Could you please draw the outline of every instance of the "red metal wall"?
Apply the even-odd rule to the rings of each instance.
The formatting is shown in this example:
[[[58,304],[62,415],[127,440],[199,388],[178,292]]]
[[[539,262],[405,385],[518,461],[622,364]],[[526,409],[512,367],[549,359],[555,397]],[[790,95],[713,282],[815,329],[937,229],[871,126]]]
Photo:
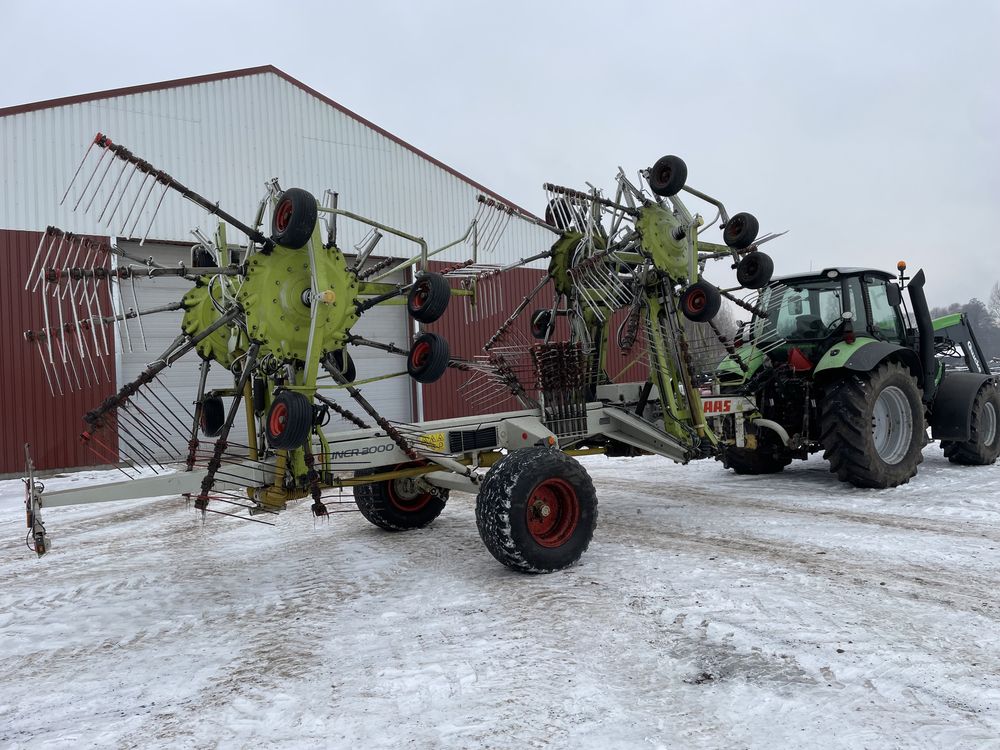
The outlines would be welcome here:
[[[65,395],[52,397],[36,346],[23,340],[23,332],[28,329],[39,330],[45,327],[40,295],[23,290],[41,235],[37,232],[0,230],[0,376],[3,399],[3,427],[0,431],[0,473],[20,473],[24,467],[23,445],[30,442],[32,458],[38,469],[65,468],[103,463],[81,444],[79,435],[83,427],[82,416],[115,390],[112,382],[72,392],[64,391]],[[117,452],[116,431],[108,430],[103,438]]]
[[[454,297],[446,313],[440,320],[425,328],[444,336],[449,342],[453,358],[472,359],[483,352],[482,346],[545,274],[544,269],[513,269],[503,274],[501,312],[479,321],[466,320],[467,303],[463,297]],[[425,419],[430,420],[481,413],[483,409],[478,409],[465,400],[459,390],[460,386],[468,380],[470,374],[450,368],[439,381],[423,386]],[[648,376],[645,364],[637,364],[622,372],[639,351],[623,354],[613,344],[606,368],[611,377],[621,382],[642,381]],[[535,309],[552,306],[554,290],[550,281],[538,294],[513,325],[522,338],[532,341],[529,330],[530,315]],[[524,408],[512,397],[501,403],[492,406],[487,410],[494,412]],[[612,338],[624,315],[623,310],[613,316],[611,328]],[[566,338],[567,332],[564,319],[560,319],[556,332],[556,338]],[[449,264],[430,261],[430,270],[439,271]]]

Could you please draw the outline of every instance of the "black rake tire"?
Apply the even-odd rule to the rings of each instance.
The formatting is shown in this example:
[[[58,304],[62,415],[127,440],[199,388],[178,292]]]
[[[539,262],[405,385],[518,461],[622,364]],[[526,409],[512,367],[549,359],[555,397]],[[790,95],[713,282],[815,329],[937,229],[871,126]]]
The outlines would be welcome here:
[[[684,187],[688,173],[686,163],[679,157],[672,155],[660,157],[649,171],[648,182],[653,193],[662,197],[670,197],[675,195]]]
[[[566,231],[573,225],[574,219],[574,213],[572,207],[566,198],[556,198],[548,202],[545,213],[545,221],[548,225],[552,226],[561,231]]]
[[[982,386],[973,404],[970,429],[970,440],[964,442],[954,441],[942,441],[941,446],[946,457],[953,463],[962,465],[981,466],[994,464],[1000,454],[1000,390],[993,381]]]
[[[449,344],[444,337],[434,333],[424,332],[415,338],[407,357],[407,372],[414,379],[421,383],[427,384],[432,383],[441,378],[447,369],[450,356]]]
[[[694,322],[706,322],[714,318],[720,310],[722,301],[721,294],[717,287],[704,280],[699,280],[686,288],[680,297],[679,303],[681,310],[685,317]]]
[[[770,282],[773,275],[774,267],[773,259],[768,255],[757,250],[744,256],[737,266],[737,282],[746,289],[760,289],[766,286]]]
[[[222,398],[218,396],[209,396],[204,398],[199,420],[202,433],[208,437],[218,437],[221,433],[226,417],[226,412]]]
[[[273,448],[281,450],[297,449],[305,444],[313,425],[313,410],[310,401],[303,394],[292,391],[282,391],[275,398],[266,416],[265,428],[268,444]]]
[[[447,502],[448,490],[441,489],[436,493],[431,493],[417,486],[416,478],[402,478],[355,486],[354,491],[355,502],[363,517],[377,527],[390,531],[403,531],[425,527],[439,516]],[[359,477],[385,472],[385,469],[358,470],[354,476]],[[393,468],[398,469],[409,468],[412,464],[403,464]]]
[[[426,272],[419,275],[408,293],[407,302],[407,309],[411,317],[422,323],[432,323],[441,318],[447,309],[451,298],[451,290],[447,280],[442,274]]]
[[[726,469],[732,469],[737,475],[758,475],[778,473],[791,463],[791,457],[776,454],[772,451],[732,447],[734,448],[726,448],[718,458]]]
[[[301,249],[311,238],[317,219],[318,209],[315,197],[307,191],[299,188],[290,188],[279,195],[272,216],[272,239],[276,244],[293,249]]]
[[[480,487],[476,502],[476,519],[480,536],[489,551],[500,563],[518,572],[545,573],[563,569],[578,561],[589,545],[597,523],[597,496],[591,479],[580,463],[557,449],[546,447],[533,447],[515,451],[504,456],[489,470]]]
[[[551,310],[547,309],[538,309],[532,315],[530,319],[530,327],[531,335],[536,339],[543,340],[549,332],[552,327],[552,317]]]
[[[751,246],[759,233],[759,222],[751,213],[741,212],[731,217],[724,227],[723,234],[723,239],[726,245],[737,250],[742,250]]]
[[[327,364],[335,370],[344,378],[347,383],[352,383],[356,380],[357,374],[356,366],[354,360],[345,349],[341,349],[332,351],[327,354]]]
[[[863,488],[885,489],[907,483],[917,472],[926,438],[921,392],[914,377],[906,367],[894,362],[883,362],[867,373],[848,373],[827,390],[821,409],[821,442],[825,450],[824,455],[838,479]]]

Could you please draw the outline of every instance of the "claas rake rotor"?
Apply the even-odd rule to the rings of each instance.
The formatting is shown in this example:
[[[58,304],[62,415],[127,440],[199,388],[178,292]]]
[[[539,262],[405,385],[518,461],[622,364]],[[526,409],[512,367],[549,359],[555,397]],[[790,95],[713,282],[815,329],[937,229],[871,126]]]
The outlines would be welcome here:
[[[252,224],[247,224],[99,132],[63,196],[77,210],[96,212],[98,220],[144,243],[167,194],[176,193],[222,220],[212,239],[198,231],[189,266],[169,267],[119,248],[116,241],[77,235],[50,226],[42,236],[24,288],[42,296],[45,327],[24,333],[27,341],[36,347],[53,396],[91,384],[114,382],[115,330],[121,348],[146,347],[142,318],[159,313],[184,311],[179,336],[136,377],[84,415],[83,441],[105,463],[114,464],[130,478],[177,468],[204,470],[198,492],[190,493],[196,507],[206,511],[217,500],[259,511],[281,509],[288,500],[310,494],[317,516],[329,512],[321,498],[322,480],[332,477],[330,454],[321,438],[310,442],[315,427],[335,413],[355,427],[381,429],[412,463],[432,460],[467,471],[444,456],[425,457],[426,447],[411,441],[412,428],[386,420],[363,394],[350,347],[369,347],[404,356],[407,365],[392,375],[433,383],[449,367],[467,367],[450,357],[447,341],[435,333],[421,332],[407,348],[354,334],[355,323],[374,306],[404,302],[413,321],[430,324],[444,314],[453,294],[473,298],[474,290],[452,289],[443,275],[425,271],[429,257],[453,245],[468,244],[472,260],[459,266],[465,280],[493,270],[476,264],[477,254],[492,250],[497,224],[510,220],[503,211],[481,210],[463,237],[434,251],[422,239],[338,208],[336,194],[328,191],[324,205],[302,188],[281,189],[276,180],[270,183]],[[143,310],[135,281],[166,276],[185,278],[193,284],[178,302]],[[169,389],[161,374],[184,358],[200,360],[199,389],[193,403]],[[418,252],[409,259],[372,261],[373,250],[386,232],[416,244]],[[337,217],[367,224],[369,231],[350,260],[337,245]],[[205,390],[211,368],[223,368],[232,374],[232,388]],[[343,391],[357,403],[361,416],[330,397],[330,389]],[[226,238],[227,224],[245,236],[238,258]],[[414,267],[419,270],[409,284],[390,283],[384,279]],[[230,438],[240,417],[248,421],[245,443]],[[42,534],[36,533],[38,550],[45,551]],[[271,232],[261,231],[268,213]]]
[[[758,248],[779,234],[759,235],[758,219],[746,212],[730,216],[721,202],[687,184],[687,167],[679,157],[667,155],[640,173],[640,188],[619,168],[613,199],[593,188],[587,192],[550,184],[544,186],[548,199],[545,224],[557,238],[551,248],[529,260],[548,259],[548,270],[485,343],[484,352],[461,391],[476,405],[488,407],[513,395],[526,405],[542,407],[548,424],[566,443],[584,439],[587,432],[579,417],[587,403],[621,379],[608,372],[609,356],[614,348],[632,361],[618,376],[638,364],[647,366],[650,378],[633,389],[613,389],[618,399],[628,396],[637,414],[657,413],[662,430],[686,446],[688,458],[713,454],[717,440],[704,419],[700,393],[707,389],[711,372],[723,355],[736,353],[731,334],[715,321],[725,301],[754,316],[769,316],[758,304],[759,291],[771,282],[774,261]],[[720,261],[735,269],[738,287],[719,288],[704,277],[707,265]],[[709,223],[688,209],[680,196],[682,192],[711,205],[717,214]],[[701,233],[719,221],[724,245],[701,240]],[[549,306],[532,308],[532,303],[547,288],[552,294]],[[516,322],[528,314],[532,343]]]

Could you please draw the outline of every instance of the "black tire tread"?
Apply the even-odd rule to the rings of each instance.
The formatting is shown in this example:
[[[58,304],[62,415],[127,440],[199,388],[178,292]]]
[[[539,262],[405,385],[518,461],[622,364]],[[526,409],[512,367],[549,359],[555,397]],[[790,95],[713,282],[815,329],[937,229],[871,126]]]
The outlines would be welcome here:
[[[992,400],[998,417],[1000,417],[1000,390],[995,383],[991,382],[983,385],[977,395],[973,405],[970,429],[970,441],[942,441],[941,446],[945,455],[951,463],[960,465],[977,466],[991,465],[995,463],[1000,453],[1000,429],[998,429],[993,445],[981,444],[979,436],[979,421],[982,408],[986,402]]]
[[[353,490],[356,505],[364,518],[377,527],[392,532],[405,531],[425,527],[437,518],[445,507],[448,496],[448,490],[441,490],[443,497],[434,495],[425,507],[414,513],[407,513],[394,506],[388,494],[388,484],[390,480],[355,486]],[[384,471],[384,468],[360,470],[355,473],[356,478]]]
[[[911,444],[911,455],[893,466],[886,465],[878,456],[872,445],[870,415],[874,402],[874,392],[885,380],[901,375],[905,378],[898,385],[910,383],[918,401],[920,392],[915,380],[907,367],[887,360],[868,373],[852,373],[845,376],[828,389],[822,402],[820,441],[824,448],[824,457],[830,464],[830,469],[840,480],[862,488],[884,489],[907,483],[917,472],[917,468],[923,459],[921,450],[926,440],[926,434],[922,408],[914,421],[915,445]]]
[[[718,458],[725,468],[733,470],[738,475],[757,475],[778,473],[791,463],[792,459],[790,456],[776,454],[772,451],[741,448],[726,448]]]
[[[413,319],[426,324],[433,323],[442,317],[447,309],[451,298],[451,288],[446,278],[442,274],[430,272],[423,272],[416,280],[409,292],[407,299],[407,310]],[[429,297],[423,307],[418,309],[414,307],[414,301],[418,288],[421,283],[429,284]]]
[[[486,547],[496,560],[515,571],[530,573],[546,573],[562,569],[578,561],[588,547],[596,527],[598,514],[596,491],[589,475],[579,462],[559,450],[545,447],[534,447],[511,452],[491,467],[481,484],[476,503],[476,516],[479,533]],[[520,537],[511,520],[514,514],[525,514],[528,493],[544,478],[558,476],[573,485],[581,504],[580,535],[572,546],[568,543],[554,550],[542,548]]]

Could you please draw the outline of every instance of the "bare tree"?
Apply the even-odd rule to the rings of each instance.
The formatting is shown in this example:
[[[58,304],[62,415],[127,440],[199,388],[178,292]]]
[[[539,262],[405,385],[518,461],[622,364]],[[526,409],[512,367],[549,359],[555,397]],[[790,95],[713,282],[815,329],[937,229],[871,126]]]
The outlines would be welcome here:
[[[991,315],[999,327],[1000,325],[1000,281],[996,281],[991,290],[987,307]]]

